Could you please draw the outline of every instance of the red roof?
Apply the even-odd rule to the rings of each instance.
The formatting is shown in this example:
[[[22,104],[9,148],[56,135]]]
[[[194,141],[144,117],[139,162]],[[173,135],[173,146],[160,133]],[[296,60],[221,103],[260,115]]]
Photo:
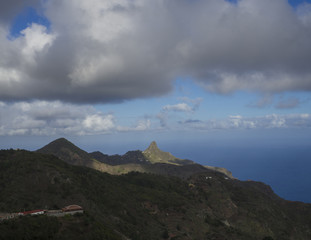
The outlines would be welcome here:
[[[30,210],[32,211],[19,212],[24,215],[36,213],[40,212],[44,212],[44,210]]]
[[[71,205],[67,206],[61,209],[66,212],[68,211],[72,211],[83,210],[83,208],[81,206],[77,205]]]

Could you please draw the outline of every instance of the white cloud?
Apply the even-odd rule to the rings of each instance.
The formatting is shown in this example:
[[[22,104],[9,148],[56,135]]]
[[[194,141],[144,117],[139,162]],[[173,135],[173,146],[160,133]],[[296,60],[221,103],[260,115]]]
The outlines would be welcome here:
[[[122,132],[139,131],[146,131],[153,130],[152,127],[152,123],[151,119],[145,117],[145,118],[137,120],[136,124],[135,124],[131,126],[117,126],[116,129],[118,132]]]
[[[101,112],[89,105],[84,105],[80,106],[71,104],[64,104],[58,101],[54,102],[38,101],[33,102],[25,102],[9,104],[0,102],[0,136],[25,135],[43,135],[47,136],[56,135],[95,135],[122,132],[136,131],[173,130],[180,130],[184,131],[191,130],[201,130],[230,129],[259,129],[282,128],[311,128],[311,115],[307,113],[303,114],[296,114],[282,115],[274,114],[256,117],[245,117],[241,115],[228,116],[226,119],[218,119],[202,120],[196,119],[180,120],[180,118],[169,118],[168,113],[163,111],[155,116],[145,116],[137,119],[136,123],[129,122],[127,125],[120,125],[114,114]]]
[[[284,117],[276,115],[277,114],[274,114],[266,116],[267,120],[271,121],[269,123],[269,127],[272,128],[279,128],[286,127],[286,121]]]
[[[105,114],[88,105],[79,106],[70,104],[64,104],[58,101],[56,102],[37,101],[33,102],[23,102],[11,104],[1,104],[0,107],[1,116],[0,117],[1,135],[49,135],[64,134],[79,135],[100,134],[104,134],[116,128],[114,121],[114,116],[111,114]]]
[[[311,22],[311,4],[306,2],[298,6],[297,11],[298,16],[299,18],[307,27],[310,26]]]
[[[151,125],[151,123],[150,119],[143,119],[145,120],[140,120],[137,125],[135,129],[136,130],[140,131],[144,131],[150,129]]]
[[[171,105],[167,105],[162,108],[165,111],[184,112],[192,112],[193,110],[194,109],[187,104],[185,103],[178,103],[180,104]]]
[[[113,115],[109,114],[110,115],[94,114],[92,115],[86,116],[82,123],[84,127],[90,131],[91,132],[96,134],[97,132],[100,133],[111,130],[115,128],[114,119]]]
[[[240,115],[230,115],[229,118],[232,119],[241,119],[244,118]]]
[[[29,61],[32,64],[36,64],[36,55],[39,54],[46,54],[46,53],[56,37],[56,36],[52,34],[48,34],[47,31],[46,27],[36,24],[32,24],[31,26],[25,29],[21,32],[23,36],[17,39],[16,38],[17,43],[14,44],[16,45],[23,46],[22,49],[22,56],[24,57],[25,61]]]
[[[42,101],[36,101],[32,102],[22,102],[10,104],[0,102],[0,136],[25,135],[44,135],[48,136],[53,135],[95,135],[129,131],[145,131],[152,130],[152,119],[145,117],[137,120],[136,124],[131,124],[122,126],[118,124],[116,117],[111,113],[105,113],[100,111],[89,105],[83,105],[65,104],[59,101],[52,102]]]
[[[200,106],[203,101],[203,98],[197,97],[199,98],[192,99],[188,97],[183,97],[179,99],[183,101],[183,102],[190,103],[192,106],[193,111],[197,110]]]
[[[196,111],[199,107],[203,100],[202,98],[190,99],[192,98],[185,97],[181,97],[180,100],[184,101],[181,103],[169,105],[166,105],[162,107],[162,111],[167,112],[171,111],[176,112],[181,112],[192,113]]]

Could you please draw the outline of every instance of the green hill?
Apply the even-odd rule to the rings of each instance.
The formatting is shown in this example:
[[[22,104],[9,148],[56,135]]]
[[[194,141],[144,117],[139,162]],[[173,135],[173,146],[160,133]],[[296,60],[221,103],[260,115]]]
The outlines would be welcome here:
[[[257,182],[226,179],[223,174],[213,171],[198,173],[185,178],[179,178],[168,176],[134,172],[118,176],[105,173],[86,167],[70,165],[54,156],[35,152],[7,150],[1,150],[0,155],[0,212],[17,212],[22,210],[43,209],[56,209],[71,204],[77,204],[83,206],[86,214],[75,216],[60,218],[42,216],[21,218],[0,222],[0,239],[156,239],[228,239],[232,240],[293,239],[311,239],[311,205],[302,203],[285,201],[274,194],[270,187],[262,183]]]
[[[60,138],[55,140],[38,150],[36,152],[50,154],[54,155],[70,164],[84,166],[92,166],[93,162],[92,158],[88,153],[81,149],[76,146],[65,138]]]

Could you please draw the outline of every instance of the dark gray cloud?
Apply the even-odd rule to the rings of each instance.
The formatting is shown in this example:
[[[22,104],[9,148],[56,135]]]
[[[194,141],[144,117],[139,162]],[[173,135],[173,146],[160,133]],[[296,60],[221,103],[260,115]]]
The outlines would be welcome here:
[[[271,93],[267,93],[261,96],[260,97],[256,102],[248,104],[247,106],[249,107],[256,108],[264,108],[272,104],[273,102],[273,95]]]
[[[299,99],[295,97],[293,97],[286,99],[282,100],[277,103],[276,108],[281,109],[289,109],[298,107],[300,103],[300,100]]]
[[[4,23],[8,24],[24,7],[29,6],[35,6],[41,0],[11,0],[7,1],[1,1],[0,6],[0,23]]]
[[[200,123],[200,124],[204,122],[202,120],[192,119],[188,119],[184,121],[179,121],[180,124],[195,124]]]
[[[242,0],[235,4],[220,0],[203,1],[173,0],[169,1],[153,0],[109,0],[105,1],[97,0],[41,1],[45,10],[45,15],[51,23],[49,31],[42,26],[34,24],[28,27],[21,36],[13,40],[7,39],[8,29],[4,24],[0,24],[0,49],[2,56],[0,63],[0,100],[6,101],[40,99],[45,100],[61,100],[71,102],[117,102],[130,99],[160,96],[171,91],[173,81],[180,76],[189,76],[208,91],[225,94],[238,90],[248,90],[269,93],[289,91],[311,91],[311,7],[307,4],[294,9],[285,0]],[[0,22],[5,23],[24,6],[18,1],[9,1],[0,8]],[[2,14],[6,8],[9,15]],[[34,0],[27,2],[34,4],[38,1]]]

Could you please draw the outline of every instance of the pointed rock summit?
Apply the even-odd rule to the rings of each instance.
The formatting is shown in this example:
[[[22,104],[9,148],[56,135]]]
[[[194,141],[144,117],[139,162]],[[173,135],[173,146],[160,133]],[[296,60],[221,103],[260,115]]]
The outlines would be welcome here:
[[[143,152],[157,152],[161,151],[158,147],[156,142],[154,141],[152,141],[148,148]]]
[[[192,161],[180,159],[174,156],[170,153],[169,152],[165,152],[159,149],[156,142],[154,141],[152,141],[148,148],[144,151],[143,152],[144,155],[146,159],[152,163],[165,163],[179,165],[190,164],[188,163]]]

